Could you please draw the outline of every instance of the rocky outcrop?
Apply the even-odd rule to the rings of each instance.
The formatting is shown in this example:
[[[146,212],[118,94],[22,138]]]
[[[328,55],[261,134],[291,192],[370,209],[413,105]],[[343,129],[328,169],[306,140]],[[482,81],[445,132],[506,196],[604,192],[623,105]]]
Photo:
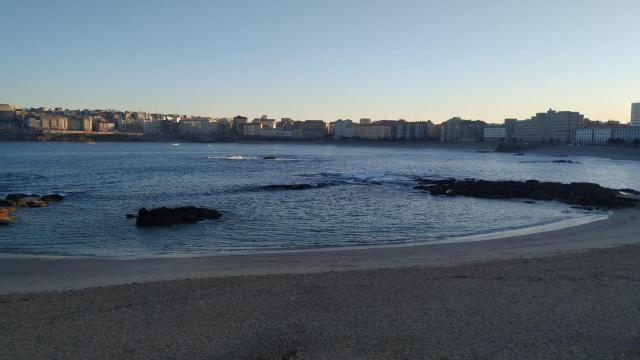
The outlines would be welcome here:
[[[520,153],[528,149],[534,148],[536,146],[531,145],[512,143],[499,143],[496,148],[495,152],[512,153]]]
[[[495,199],[526,199],[548,201],[557,201],[572,205],[605,209],[610,209],[632,207],[638,203],[638,199],[627,196],[623,193],[639,195],[638,191],[626,189],[622,190],[606,188],[597,184],[576,182],[567,184],[555,182],[541,182],[536,180],[520,181],[491,181],[470,179],[460,180],[452,179],[436,180],[421,178],[418,182],[417,189],[427,191],[433,195],[462,196]]]
[[[15,221],[15,219],[12,215],[16,210],[17,208],[22,207],[37,208],[47,206],[52,202],[64,200],[64,196],[57,194],[50,194],[41,196],[36,194],[16,193],[11,193],[6,196],[4,200],[0,200],[0,225],[7,225]]]
[[[211,220],[220,218],[222,214],[216,210],[191,206],[172,208],[163,207],[152,209],[141,208],[138,212],[136,225],[141,227],[168,226],[182,224],[193,224],[205,220]]]
[[[553,160],[552,163],[557,163],[574,164],[582,164],[581,162],[569,160]]]
[[[0,201],[0,206],[9,207],[43,207],[48,205],[52,202],[60,201],[64,199],[64,196],[57,194],[52,194],[44,195],[40,196],[36,194],[14,193],[6,195],[5,200]]]
[[[324,182],[323,183],[311,184],[307,183],[287,184],[275,184],[263,186],[258,189],[262,190],[303,190],[319,188],[323,188],[332,185],[332,183]]]
[[[64,198],[65,197],[59,194],[47,194],[49,195],[44,195],[40,197],[40,200],[47,202],[62,201]]]
[[[3,208],[0,208],[0,226],[4,225],[8,225],[14,222],[15,220],[13,216],[12,217],[13,212],[17,209],[14,207],[7,207]]]

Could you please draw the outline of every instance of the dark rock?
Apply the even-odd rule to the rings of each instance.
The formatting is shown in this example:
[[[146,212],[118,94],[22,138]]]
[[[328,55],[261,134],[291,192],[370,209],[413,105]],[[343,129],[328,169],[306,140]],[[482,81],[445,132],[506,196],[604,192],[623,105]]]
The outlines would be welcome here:
[[[44,207],[48,205],[48,202],[41,200],[36,199],[34,200],[27,200],[24,204],[23,206],[26,206],[32,208],[37,208]]]
[[[594,207],[586,206],[572,206],[572,208],[577,209],[585,210],[588,211],[592,211],[596,209]]]
[[[276,160],[277,158],[278,157],[271,155],[267,155],[269,156],[264,156],[263,159],[266,160]]]
[[[536,146],[530,145],[511,143],[501,143],[499,144],[498,144],[495,151],[497,152],[510,153],[520,153],[525,150],[528,149],[534,148]]]
[[[8,207],[13,206],[13,202],[8,200],[0,200],[0,207]]]
[[[332,183],[328,183],[324,183],[310,184],[306,183],[290,184],[276,184],[268,185],[260,187],[260,189],[265,190],[303,190],[319,188],[323,188],[332,185]]]
[[[193,224],[203,220],[211,220],[220,218],[223,215],[215,209],[201,208],[191,206],[172,208],[163,207],[152,209],[141,208],[138,213],[136,225],[141,227],[164,226],[168,226],[180,224]]]
[[[534,204],[537,202],[532,200],[531,200],[528,200],[524,201],[524,203],[529,204]]]
[[[64,199],[64,196],[63,196],[59,194],[48,194],[40,197],[40,200],[47,202],[51,202],[60,201]]]
[[[129,219],[136,218],[138,217],[134,214],[126,214],[126,218]]]
[[[557,201],[573,205],[606,209],[632,207],[639,201],[633,198],[621,196],[621,190],[606,188],[597,184],[576,182],[568,184],[553,182],[542,182],[534,180],[529,180],[524,182],[514,181],[457,180],[453,179],[447,183],[445,180],[436,180],[420,179],[416,189],[427,191],[434,195],[452,195],[494,199],[525,199],[545,201]]]
[[[449,184],[458,181],[454,178],[436,179],[425,178],[418,178],[417,181],[422,185],[438,185]]]
[[[581,162],[569,160],[553,160],[552,163],[558,163],[575,164],[582,164]]]
[[[514,153],[514,156],[523,156],[526,154],[519,152],[518,153]]]

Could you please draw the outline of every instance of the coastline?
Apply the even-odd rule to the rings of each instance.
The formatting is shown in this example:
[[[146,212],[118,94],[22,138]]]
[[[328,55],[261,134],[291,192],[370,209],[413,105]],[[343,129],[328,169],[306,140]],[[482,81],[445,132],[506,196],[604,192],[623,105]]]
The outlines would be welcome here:
[[[85,142],[89,140],[93,142],[116,143],[120,142],[131,143],[172,143],[179,142],[195,144],[239,144],[262,145],[311,145],[334,146],[371,147],[436,149],[487,152],[492,153],[496,150],[498,143],[489,142],[469,143],[443,143],[435,141],[413,140],[401,140],[395,141],[354,139],[350,140],[328,139],[305,140],[299,139],[286,140],[280,139],[221,138],[210,139],[178,138],[169,137],[163,138],[139,136],[128,137],[121,134],[100,134],[88,137],[68,138],[61,138],[48,141],[54,143]],[[575,146],[566,144],[534,144],[519,151],[528,155],[553,156],[567,157],[572,156],[593,157],[614,160],[627,160],[640,161],[640,146],[590,145]],[[34,138],[24,139],[16,138],[0,139],[0,142],[44,142]],[[511,152],[501,152],[506,155]]]
[[[393,248],[469,242],[493,240],[505,238],[559,230],[584,225],[589,223],[608,219],[614,212],[609,211],[605,214],[591,214],[583,217],[560,220],[548,223],[536,224],[526,227],[509,229],[466,235],[450,237],[434,240],[376,244],[316,247],[309,247],[281,249],[235,250],[217,253],[190,254],[182,253],[141,256],[92,256],[70,255],[29,254],[0,252],[0,262],[4,259],[34,259],[47,260],[82,259],[86,260],[95,259],[102,259],[128,261],[137,260],[164,259],[211,258],[239,255],[268,255],[307,252],[322,252]]]
[[[255,254],[241,254],[188,257],[164,257],[133,259],[25,257],[20,256],[0,257],[0,294],[23,293],[57,290],[65,290],[133,283],[199,278],[296,273],[318,273],[345,270],[366,270],[390,268],[448,266],[525,257],[538,257],[553,254],[633,244],[640,242],[636,234],[640,232],[640,208],[616,211],[607,218],[567,227],[557,228],[557,224],[536,229],[527,228],[492,234],[473,235],[469,237],[445,240],[435,243],[417,243],[345,248],[335,248],[283,251]]]

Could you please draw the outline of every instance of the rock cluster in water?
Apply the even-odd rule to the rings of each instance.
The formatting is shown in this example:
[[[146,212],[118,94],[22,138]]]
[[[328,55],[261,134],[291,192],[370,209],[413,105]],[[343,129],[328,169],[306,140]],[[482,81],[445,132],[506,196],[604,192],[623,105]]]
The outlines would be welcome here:
[[[276,184],[266,185],[259,188],[259,189],[264,190],[303,190],[328,187],[332,185],[332,183],[325,182],[323,183],[319,183],[313,184],[307,183],[285,184]]]
[[[219,219],[222,215],[217,210],[192,206],[172,208],[163,207],[152,209],[143,208],[138,211],[136,225],[141,227],[168,226],[182,224],[193,224],[205,220]]]
[[[18,193],[11,193],[6,196],[4,200],[0,200],[0,225],[9,225],[15,221],[13,214],[17,209],[21,207],[38,208],[46,206],[53,202],[64,200],[64,196],[59,194],[38,195],[34,194]]]
[[[633,207],[639,202],[638,196],[639,192],[629,189],[612,189],[591,183],[576,182],[567,184],[555,182],[541,182],[536,180],[520,181],[491,181],[471,179],[458,180],[454,178],[444,179],[437,179],[419,178],[416,188],[431,193],[432,195],[461,196],[496,199],[509,199],[514,198],[550,201],[557,201],[572,205],[609,209]],[[626,197],[624,193],[634,195]]]

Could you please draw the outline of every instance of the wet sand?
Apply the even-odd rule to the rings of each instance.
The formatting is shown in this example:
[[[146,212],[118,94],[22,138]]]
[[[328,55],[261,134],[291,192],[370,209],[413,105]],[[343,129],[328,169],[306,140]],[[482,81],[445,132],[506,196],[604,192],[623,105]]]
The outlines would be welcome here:
[[[292,273],[310,273],[345,270],[362,270],[414,266],[431,266],[465,264],[471,262],[539,256],[557,252],[602,248],[639,242],[640,224],[640,209],[629,209],[616,212],[608,219],[558,230],[482,241],[405,246],[295,252],[182,258],[156,258],[127,260],[87,258],[0,258],[0,294],[70,289],[151,281],[245,275],[258,275]]]
[[[640,351],[640,210],[622,210],[605,220],[559,230],[484,241],[365,249],[172,259],[106,260],[84,259],[0,259],[0,285],[5,295],[0,295],[0,359],[472,359],[639,359]],[[89,286],[164,279],[171,280],[87,288]],[[71,288],[75,290],[23,293],[16,292]]]

